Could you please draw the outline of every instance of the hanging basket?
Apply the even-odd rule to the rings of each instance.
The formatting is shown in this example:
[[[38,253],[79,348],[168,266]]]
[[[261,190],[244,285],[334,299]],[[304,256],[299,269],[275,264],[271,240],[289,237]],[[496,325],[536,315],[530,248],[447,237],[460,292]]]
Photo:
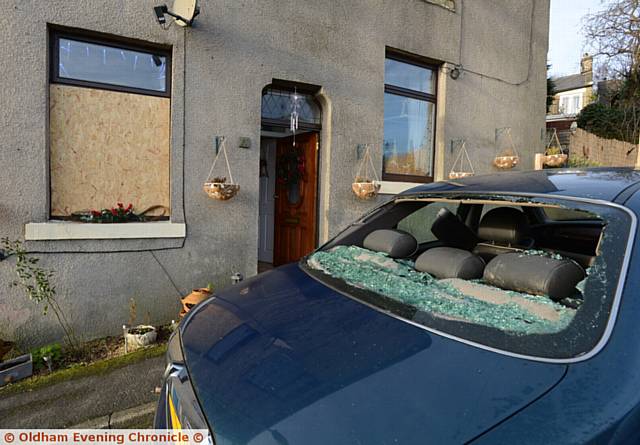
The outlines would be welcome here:
[[[210,198],[222,201],[228,200],[232,198],[237,194],[241,187],[237,184],[228,183],[224,182],[204,182],[203,189],[207,194]]]
[[[553,128],[547,140],[547,143],[545,149],[545,154],[542,161],[545,166],[556,168],[565,165],[568,157],[567,154],[563,153],[561,144],[557,135],[557,130]]]
[[[381,187],[370,153],[370,145],[367,144],[364,151],[361,162],[353,182],[352,185],[352,190],[356,197],[361,200],[371,200],[377,196]]]
[[[449,179],[461,179],[467,177],[473,176],[475,173],[473,166],[466,147],[466,142],[463,138],[461,141],[452,141],[452,143],[456,142],[460,143],[460,148],[451,169],[449,173]],[[465,167],[465,159],[467,164]]]
[[[519,156],[512,138],[511,128],[508,127],[496,129],[495,134],[496,155],[493,162],[494,166],[499,169],[510,169],[519,164]],[[506,147],[502,148],[500,147],[506,144]]]
[[[563,166],[567,162],[568,156],[567,154],[553,154],[549,155],[544,155],[543,160],[544,165],[555,168]]]
[[[374,198],[378,195],[381,185],[378,181],[372,181],[370,182],[356,182],[352,183],[352,190],[358,199],[364,200],[368,200]]]
[[[493,161],[494,166],[500,169],[510,169],[516,166],[519,162],[519,156],[496,156]]]
[[[234,197],[240,189],[240,186],[234,182],[230,167],[226,150],[225,137],[221,137],[221,143],[220,150],[217,152],[206,180],[203,185],[203,190],[210,198],[222,201],[226,201]],[[225,159],[226,169],[230,180],[228,183],[226,177],[215,177],[211,180],[211,175],[221,153]]]

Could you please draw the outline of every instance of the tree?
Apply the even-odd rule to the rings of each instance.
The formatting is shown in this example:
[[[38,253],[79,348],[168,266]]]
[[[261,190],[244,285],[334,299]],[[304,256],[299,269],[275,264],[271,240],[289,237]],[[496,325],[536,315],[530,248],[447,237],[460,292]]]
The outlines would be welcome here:
[[[556,87],[555,83],[551,77],[547,77],[547,91],[546,104],[546,108],[547,114],[550,110],[550,108],[553,102],[554,96],[556,92]],[[547,65],[547,70],[549,70],[551,66],[552,65]]]
[[[586,16],[584,20],[583,32],[594,56],[602,66],[600,72],[617,79],[613,84],[616,88],[609,92],[610,99],[608,104],[592,104],[584,108],[580,113],[577,120],[578,126],[605,138],[613,138],[637,144],[640,131],[640,0],[612,0],[605,10]]]
[[[605,10],[588,15],[584,19],[583,32],[595,57],[601,59],[601,63],[606,64],[609,73],[618,78],[637,79],[640,71],[640,0],[613,0]]]

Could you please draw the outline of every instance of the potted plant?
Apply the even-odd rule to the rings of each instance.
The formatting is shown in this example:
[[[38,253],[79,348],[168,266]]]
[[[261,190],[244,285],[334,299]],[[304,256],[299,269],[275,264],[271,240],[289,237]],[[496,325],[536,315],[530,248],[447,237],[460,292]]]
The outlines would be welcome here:
[[[358,199],[363,200],[368,200],[374,198],[378,195],[381,185],[378,180],[378,176],[371,155],[371,147],[369,144],[365,144],[361,160],[352,185],[352,190]]]
[[[380,183],[374,180],[366,178],[360,177],[356,177],[352,185],[352,190],[358,199],[364,200],[368,200],[373,198],[377,196],[381,187]]]
[[[562,153],[561,149],[558,147],[549,147],[545,152],[545,154],[543,158],[543,162],[545,166],[552,167],[559,167],[564,166],[568,158],[567,154]]]
[[[220,143],[220,148],[217,152],[206,179],[203,185],[203,190],[210,198],[222,201],[226,201],[234,197],[240,189],[240,186],[234,182],[226,150],[226,138],[222,135],[219,139]],[[225,160],[227,174],[231,180],[228,183],[226,177],[214,177],[210,179],[220,155],[221,153]]]
[[[210,283],[206,288],[199,288],[193,289],[191,293],[181,298],[182,309],[179,314],[179,317],[182,318],[196,305],[201,302],[207,299],[212,295],[213,287]]]
[[[519,162],[519,156],[513,140],[510,127],[503,128],[497,128],[495,132],[495,137],[496,155],[493,162],[494,166],[499,169],[510,169],[516,166]]]
[[[134,326],[137,316],[137,309],[135,300],[133,298],[130,300],[129,309],[130,315],[129,324],[123,326],[125,341],[125,351],[129,352],[142,347],[148,346],[156,342],[157,336],[157,332],[156,328],[148,324],[142,324]]]
[[[213,199],[224,201],[228,200],[232,198],[237,194],[241,187],[237,184],[232,183],[228,183],[226,177],[215,177],[210,181],[204,182],[203,189],[208,196]]]

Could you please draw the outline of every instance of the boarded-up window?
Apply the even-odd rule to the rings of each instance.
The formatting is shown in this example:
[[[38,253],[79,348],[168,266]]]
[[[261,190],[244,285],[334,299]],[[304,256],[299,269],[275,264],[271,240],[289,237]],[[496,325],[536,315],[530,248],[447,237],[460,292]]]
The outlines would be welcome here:
[[[95,39],[66,33],[55,33],[52,39],[50,101],[50,143],[51,217],[68,217],[75,212],[112,207],[119,203],[132,203],[137,213],[153,206],[161,206],[165,209],[155,213],[170,214],[170,88],[167,69],[170,65],[170,52],[122,45],[107,40],[104,44]]]

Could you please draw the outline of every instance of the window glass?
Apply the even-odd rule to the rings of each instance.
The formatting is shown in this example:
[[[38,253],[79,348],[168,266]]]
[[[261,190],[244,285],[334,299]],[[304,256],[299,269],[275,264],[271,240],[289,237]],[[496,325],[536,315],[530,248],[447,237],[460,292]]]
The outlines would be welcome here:
[[[319,105],[311,95],[296,93],[293,91],[288,91],[270,88],[263,92],[261,112],[263,119],[279,120],[288,123],[290,119],[294,97],[297,97],[299,122],[321,125],[321,110]]]
[[[392,85],[424,93],[435,94],[435,88],[433,76],[433,71],[430,69],[391,59],[385,59],[385,84]]]
[[[431,227],[438,212],[444,207],[456,215],[459,204],[455,203],[443,203],[437,202],[429,205],[425,206],[409,215],[398,222],[397,228],[413,235],[417,240],[419,244],[425,243],[437,240],[431,231]]]
[[[159,92],[167,92],[167,56],[91,43],[61,37],[58,41],[58,59],[57,76],[61,79],[67,79],[149,90]]]
[[[310,274],[345,294],[418,325],[481,345],[533,357],[564,359],[580,357],[594,350],[615,319],[612,315],[615,299],[620,297],[618,286],[628,252],[629,236],[633,221],[629,213],[613,206],[551,198],[535,198],[529,202],[547,210],[559,205],[569,211],[587,213],[602,221],[601,233],[592,235],[600,240],[597,256],[590,259],[579,254],[584,243],[584,234],[562,233],[561,246],[553,244],[556,238],[547,238],[546,246],[517,252],[486,274],[490,261],[479,278],[441,278],[428,272],[429,264],[425,259],[418,270],[409,258],[391,259],[386,253],[364,248],[361,244],[353,244],[375,229],[402,227],[413,231],[421,216],[426,220],[431,214],[428,209],[442,206],[442,201],[428,202],[429,196],[422,194],[412,202],[408,196],[368,216],[366,222],[351,226],[320,250],[311,255],[305,263]],[[548,285],[549,280],[559,280],[565,288],[560,294],[548,295],[544,292],[556,292],[560,287]],[[436,262],[442,253],[434,251],[429,261]],[[441,272],[446,263],[435,263],[433,269]],[[512,202],[522,197],[511,197]],[[418,206],[423,202],[427,209]],[[433,198],[443,198],[434,193]],[[508,199],[502,193],[500,199]]]
[[[384,124],[383,159],[384,172],[390,174],[421,176],[432,176],[432,162],[435,106],[433,103],[393,94],[385,93],[384,98]]]
[[[577,95],[573,97],[573,108],[572,113],[577,113],[580,109],[580,97],[581,96]]]

